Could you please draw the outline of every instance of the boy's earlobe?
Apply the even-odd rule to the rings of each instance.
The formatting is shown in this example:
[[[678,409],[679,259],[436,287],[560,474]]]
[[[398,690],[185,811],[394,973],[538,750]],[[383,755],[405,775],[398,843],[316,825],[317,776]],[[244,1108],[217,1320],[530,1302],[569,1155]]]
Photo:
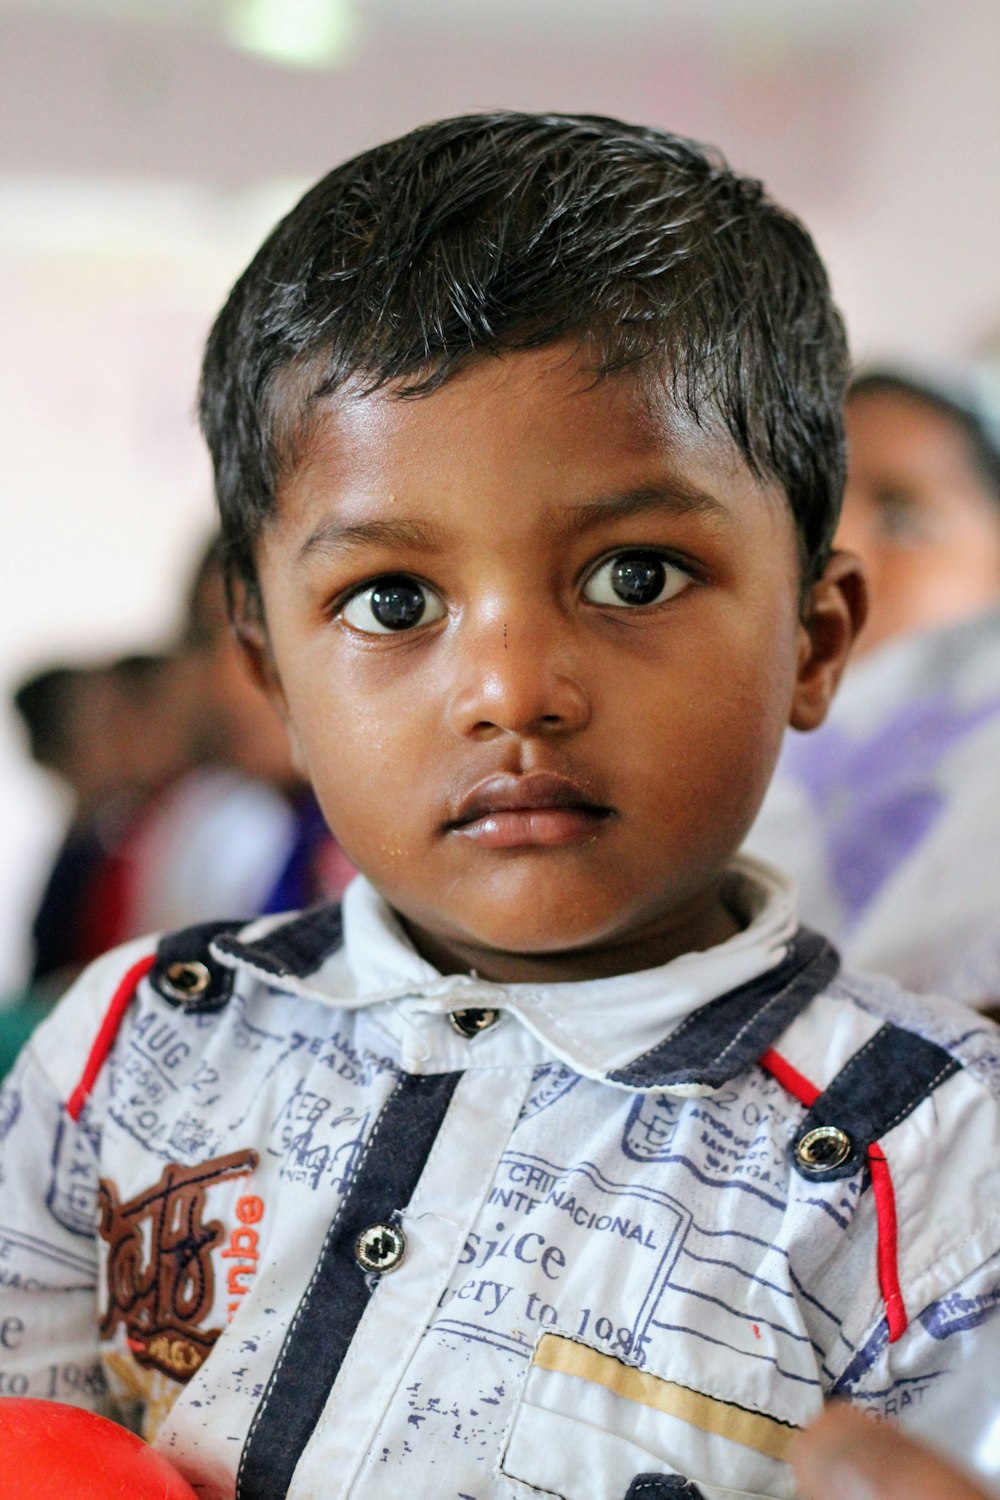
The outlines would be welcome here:
[[[864,624],[868,608],[868,586],[862,562],[853,553],[837,551],[832,554],[822,576],[812,588],[802,615],[800,651],[796,686],[789,722],[793,728],[805,731],[817,728],[824,720],[849,657],[850,650]]]
[[[233,614],[233,626],[239,646],[250,675],[268,698],[284,725],[289,742],[292,764],[301,775],[309,776],[297,733],[291,720],[282,684],[272,653],[265,623],[258,610],[249,608],[245,600],[236,604]]]
[[[273,657],[265,623],[258,610],[250,607],[246,599],[237,598],[233,613],[233,627],[237,641],[250,675],[272,703],[283,721],[287,722],[287,707],[281,682]]]

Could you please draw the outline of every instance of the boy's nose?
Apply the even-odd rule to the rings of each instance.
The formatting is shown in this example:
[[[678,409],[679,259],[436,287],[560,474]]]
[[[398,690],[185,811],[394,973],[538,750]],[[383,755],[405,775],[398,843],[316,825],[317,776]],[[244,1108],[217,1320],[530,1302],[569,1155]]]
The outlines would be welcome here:
[[[461,653],[450,705],[451,725],[459,735],[486,738],[505,733],[551,738],[580,731],[590,720],[590,702],[577,664],[552,631],[527,621],[518,626],[502,619],[482,628]]]

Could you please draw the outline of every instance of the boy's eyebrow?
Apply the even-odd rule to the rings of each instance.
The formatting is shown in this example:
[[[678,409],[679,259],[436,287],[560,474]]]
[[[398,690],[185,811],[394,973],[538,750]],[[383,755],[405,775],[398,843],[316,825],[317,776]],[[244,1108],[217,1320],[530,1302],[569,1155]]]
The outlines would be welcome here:
[[[616,495],[599,498],[569,506],[562,512],[554,529],[562,535],[579,534],[602,524],[652,511],[661,511],[676,515],[703,514],[725,518],[730,514],[726,506],[707,492],[674,485],[641,487]],[[444,534],[438,526],[418,519],[375,517],[354,522],[344,522],[332,518],[322,523],[306,539],[298,552],[301,561],[317,551],[332,552],[368,545],[395,547],[431,552],[440,551],[444,544]]]
[[[673,486],[643,486],[617,495],[602,497],[569,507],[560,529],[571,535],[608,522],[649,512],[662,511],[675,515],[701,514],[722,519],[730,519],[731,511],[710,493],[679,485]]]
[[[338,551],[356,546],[375,545],[413,549],[429,552],[440,550],[443,539],[441,529],[431,523],[401,518],[376,518],[354,522],[343,522],[331,519],[318,526],[306,539],[299,551],[300,561],[317,551]]]

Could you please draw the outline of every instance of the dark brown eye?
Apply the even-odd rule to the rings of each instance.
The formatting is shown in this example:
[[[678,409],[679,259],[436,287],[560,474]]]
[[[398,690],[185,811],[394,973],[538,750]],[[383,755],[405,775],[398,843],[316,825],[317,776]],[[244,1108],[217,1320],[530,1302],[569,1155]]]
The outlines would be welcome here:
[[[380,634],[407,631],[422,623],[429,623],[444,616],[444,604],[434,592],[416,580],[405,575],[390,575],[379,579],[351,597],[341,611],[344,620],[354,628],[365,633]]]
[[[627,550],[608,558],[595,569],[585,585],[584,596],[588,602],[605,605],[639,607],[664,602],[682,591],[690,581],[690,576],[659,553],[642,550]]]

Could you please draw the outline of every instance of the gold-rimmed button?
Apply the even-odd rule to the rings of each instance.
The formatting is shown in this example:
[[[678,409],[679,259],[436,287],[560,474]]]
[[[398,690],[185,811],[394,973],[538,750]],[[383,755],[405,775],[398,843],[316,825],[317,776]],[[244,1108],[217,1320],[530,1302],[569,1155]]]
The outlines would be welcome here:
[[[208,989],[212,980],[212,973],[207,965],[199,961],[177,961],[168,965],[162,973],[162,985],[174,998],[183,1002],[199,999]]]
[[[355,1256],[358,1264],[365,1271],[372,1274],[383,1275],[397,1268],[404,1258],[406,1251],[406,1240],[404,1234],[397,1226],[386,1223],[375,1223],[361,1232],[355,1244]]]
[[[819,1173],[837,1168],[848,1159],[852,1151],[852,1142],[846,1132],[835,1126],[828,1125],[817,1127],[807,1132],[798,1142],[795,1149],[797,1159],[804,1172]]]
[[[463,1008],[449,1013],[448,1019],[453,1029],[461,1036],[467,1039],[471,1039],[496,1024],[500,1017],[500,1011],[493,1008]]]

